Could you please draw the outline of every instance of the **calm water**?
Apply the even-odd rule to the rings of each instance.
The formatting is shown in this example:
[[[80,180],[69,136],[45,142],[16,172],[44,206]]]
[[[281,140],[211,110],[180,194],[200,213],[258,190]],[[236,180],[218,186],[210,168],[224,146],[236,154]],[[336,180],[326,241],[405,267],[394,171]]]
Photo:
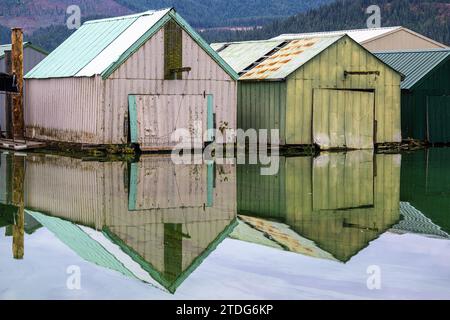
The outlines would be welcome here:
[[[85,161],[57,156],[4,154],[0,155],[0,298],[104,299],[128,298],[154,299],[413,299],[450,298],[450,149],[431,149],[412,153],[380,155],[364,152],[322,154],[317,157],[281,157],[279,174],[275,176],[260,176],[260,166],[205,163],[193,165],[174,165],[168,156],[142,156],[138,163]]]

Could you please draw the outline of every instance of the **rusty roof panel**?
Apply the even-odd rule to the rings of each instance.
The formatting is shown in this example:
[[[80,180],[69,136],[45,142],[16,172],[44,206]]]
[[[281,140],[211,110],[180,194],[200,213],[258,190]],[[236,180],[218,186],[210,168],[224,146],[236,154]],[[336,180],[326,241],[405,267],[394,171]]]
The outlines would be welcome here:
[[[334,43],[345,36],[343,35],[335,36],[317,37],[274,42],[273,40],[263,41],[241,42],[222,44],[212,45],[219,53],[237,72],[241,73],[240,80],[283,80],[307,62]]]

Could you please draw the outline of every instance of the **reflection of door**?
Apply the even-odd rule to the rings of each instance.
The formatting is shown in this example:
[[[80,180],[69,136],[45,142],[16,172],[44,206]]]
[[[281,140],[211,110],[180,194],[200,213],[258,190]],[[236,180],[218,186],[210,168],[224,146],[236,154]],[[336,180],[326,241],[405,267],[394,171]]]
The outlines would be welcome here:
[[[374,168],[373,155],[372,151],[354,151],[346,153],[336,153],[324,154],[314,159],[313,166],[313,210],[337,210],[368,207],[374,207]]]
[[[335,149],[339,148],[358,149],[374,149],[374,93],[365,91],[322,89],[316,89],[314,92],[313,117],[313,142],[321,147],[321,149]]]
[[[129,106],[131,141],[133,143],[139,144],[141,150],[158,150],[171,149],[179,145],[182,139],[190,145],[193,143],[199,143],[199,148],[202,148],[203,138],[203,134],[206,129],[206,125],[205,121],[207,105],[206,98],[202,95],[129,95]],[[176,136],[174,134],[177,129],[181,129]]]
[[[427,140],[432,143],[446,143],[450,142],[450,96],[428,96],[427,99]]]
[[[195,208],[202,211],[205,207],[214,207],[215,168],[215,164],[194,164],[190,165],[180,164],[174,164],[171,158],[143,158],[140,162],[131,164],[130,168],[129,211],[136,211],[141,210]]]

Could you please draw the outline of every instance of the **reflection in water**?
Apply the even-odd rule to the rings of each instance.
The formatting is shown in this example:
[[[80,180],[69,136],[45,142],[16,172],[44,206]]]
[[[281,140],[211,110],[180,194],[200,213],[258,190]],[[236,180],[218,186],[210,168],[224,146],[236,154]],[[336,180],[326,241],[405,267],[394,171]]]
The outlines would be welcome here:
[[[449,238],[450,230],[450,148],[439,148],[419,151],[409,154],[404,155],[403,168],[401,177],[402,181],[401,195],[402,205],[405,209],[405,220],[402,225],[402,230],[434,236]]]
[[[216,165],[212,163],[197,165],[174,165],[169,157],[143,157],[140,162],[130,165],[119,162],[85,162],[76,159],[47,156],[27,156],[25,176],[25,158],[14,156],[2,156],[2,163],[12,163],[13,169],[3,170],[14,173],[12,182],[4,185],[3,193],[7,198],[12,193],[12,200],[2,199],[7,212],[1,211],[6,218],[5,225],[13,223],[14,247],[14,257],[21,258],[23,254],[24,208],[23,186],[25,181],[25,210],[30,217],[44,226],[82,258],[103,267],[118,271],[125,275],[161,286],[172,292],[185,280],[233,229],[236,223],[235,168],[231,165]]]
[[[136,163],[90,161],[47,155],[0,155],[0,228],[12,245],[10,256],[20,260],[33,253],[26,246],[34,240],[36,230],[45,228],[76,255],[88,262],[149,284],[166,292],[174,293],[189,276],[221,244],[237,255],[219,259],[219,267],[228,268],[241,258],[248,260],[248,269],[236,270],[248,278],[240,280],[248,286],[258,282],[251,279],[254,274],[276,277],[283,266],[289,270],[296,264],[287,261],[301,261],[303,267],[313,265],[310,277],[293,282],[307,281],[332,268],[348,271],[358,263],[354,256],[363,257],[367,246],[380,250],[391,237],[373,241],[383,234],[393,236],[401,243],[398,234],[412,233],[440,239],[449,239],[450,227],[450,170],[448,149],[432,149],[408,154],[374,154],[370,151],[355,151],[344,153],[324,153],[316,157],[281,157],[280,172],[274,176],[262,176],[259,165],[221,165],[209,162],[197,165],[174,165],[169,156],[144,156]],[[252,291],[233,283],[234,269],[221,278],[240,293]],[[262,260],[274,256],[278,259],[272,269],[257,269]],[[394,246],[406,271],[411,269],[408,252],[403,256],[398,246]],[[197,278],[213,274],[209,266]],[[51,245],[47,243],[41,243],[43,252]],[[274,248],[299,254],[286,253],[266,248]],[[303,255],[320,259],[301,259]],[[245,258],[239,255],[241,249],[245,251]],[[241,241],[225,240],[228,236]],[[384,259],[378,254],[375,259]],[[340,276],[330,273],[329,277]]]
[[[353,151],[346,153],[333,153],[325,154],[313,159],[309,157],[281,158],[281,171],[277,176],[267,177],[259,175],[257,166],[239,166],[238,171],[238,210],[240,221],[246,224],[239,227],[245,230],[250,227],[255,231],[251,237],[249,232],[236,230],[232,237],[265,243],[270,239],[275,245],[299,253],[346,262],[401,219],[399,210],[401,155],[374,155],[367,151]]]

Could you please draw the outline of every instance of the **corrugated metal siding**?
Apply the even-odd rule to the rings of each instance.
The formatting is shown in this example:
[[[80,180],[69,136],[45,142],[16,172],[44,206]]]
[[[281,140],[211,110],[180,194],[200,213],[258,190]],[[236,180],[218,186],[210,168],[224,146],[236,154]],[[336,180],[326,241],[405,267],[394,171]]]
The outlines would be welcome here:
[[[445,143],[450,142],[450,95],[446,96],[429,96],[428,99],[427,117],[429,124],[429,136],[428,140],[432,143]]]
[[[286,143],[294,145],[311,144],[312,140],[312,131],[311,124],[312,118],[313,90],[319,88],[375,90],[375,119],[378,123],[376,143],[401,142],[400,101],[400,75],[381,63],[368,52],[361,48],[358,44],[347,38],[343,38],[291,75],[287,81],[286,131]],[[344,77],[344,71],[367,71],[365,70],[380,71],[381,75],[354,76]]]
[[[72,222],[100,229],[103,227],[104,219],[104,175],[103,164],[98,162],[84,162],[77,159],[48,156],[28,156],[25,180],[25,208],[68,220]]]
[[[286,140],[285,135],[286,107],[286,82],[240,82],[238,88],[238,128],[246,130],[251,129],[280,129],[280,138],[281,144],[285,144]]]
[[[230,128],[236,128],[236,110],[237,88],[236,82],[200,47],[183,30],[183,66],[192,68],[191,72],[183,74],[183,80],[164,80],[164,30],[161,30],[153,37],[131,57],[105,81],[105,135],[103,139],[104,143],[118,144],[127,142],[127,137],[124,129],[125,117],[128,113],[128,94],[149,95],[153,94],[170,95],[195,95],[212,94],[214,98],[214,104],[217,122],[217,126],[226,125]],[[170,113],[166,113],[166,117],[175,117]]]
[[[138,143],[140,146],[141,150],[160,148],[171,148],[180,144],[180,138],[172,135],[179,129],[184,129],[187,135],[185,142],[188,148],[192,142],[191,138],[194,136],[198,146],[203,147],[203,143],[205,139],[204,134],[207,130],[206,123],[206,109],[207,103],[206,98],[202,95],[198,94],[196,95],[140,95],[136,96],[137,124]]]
[[[32,69],[46,57],[46,55],[38,51],[37,51],[30,47],[24,47],[24,61],[23,59],[24,66],[24,73],[26,73]],[[0,127],[3,132],[6,128],[6,111],[5,107],[6,101],[6,97],[4,93],[0,93]],[[0,57],[0,72],[6,72],[5,59]],[[24,93],[26,90],[26,86],[25,84]]]
[[[102,138],[104,130],[102,100],[102,80],[98,77],[93,78],[40,79],[30,79],[26,80],[27,89],[25,99],[25,116],[26,134],[27,138],[89,144],[99,144],[103,143]]]
[[[436,125],[442,133],[434,142],[442,142],[449,143],[450,139],[447,138],[450,131],[449,121],[445,114],[448,110],[449,106],[443,106],[440,111],[435,109],[432,103],[429,106],[429,112],[431,116],[428,120],[430,128],[427,128],[427,100],[432,102],[436,97],[450,96],[450,58],[446,62],[425,75],[419,84],[415,86],[412,90],[402,90],[402,133],[404,138],[411,138],[421,140],[428,140],[427,132],[435,130]],[[433,116],[433,112],[438,113]]]

